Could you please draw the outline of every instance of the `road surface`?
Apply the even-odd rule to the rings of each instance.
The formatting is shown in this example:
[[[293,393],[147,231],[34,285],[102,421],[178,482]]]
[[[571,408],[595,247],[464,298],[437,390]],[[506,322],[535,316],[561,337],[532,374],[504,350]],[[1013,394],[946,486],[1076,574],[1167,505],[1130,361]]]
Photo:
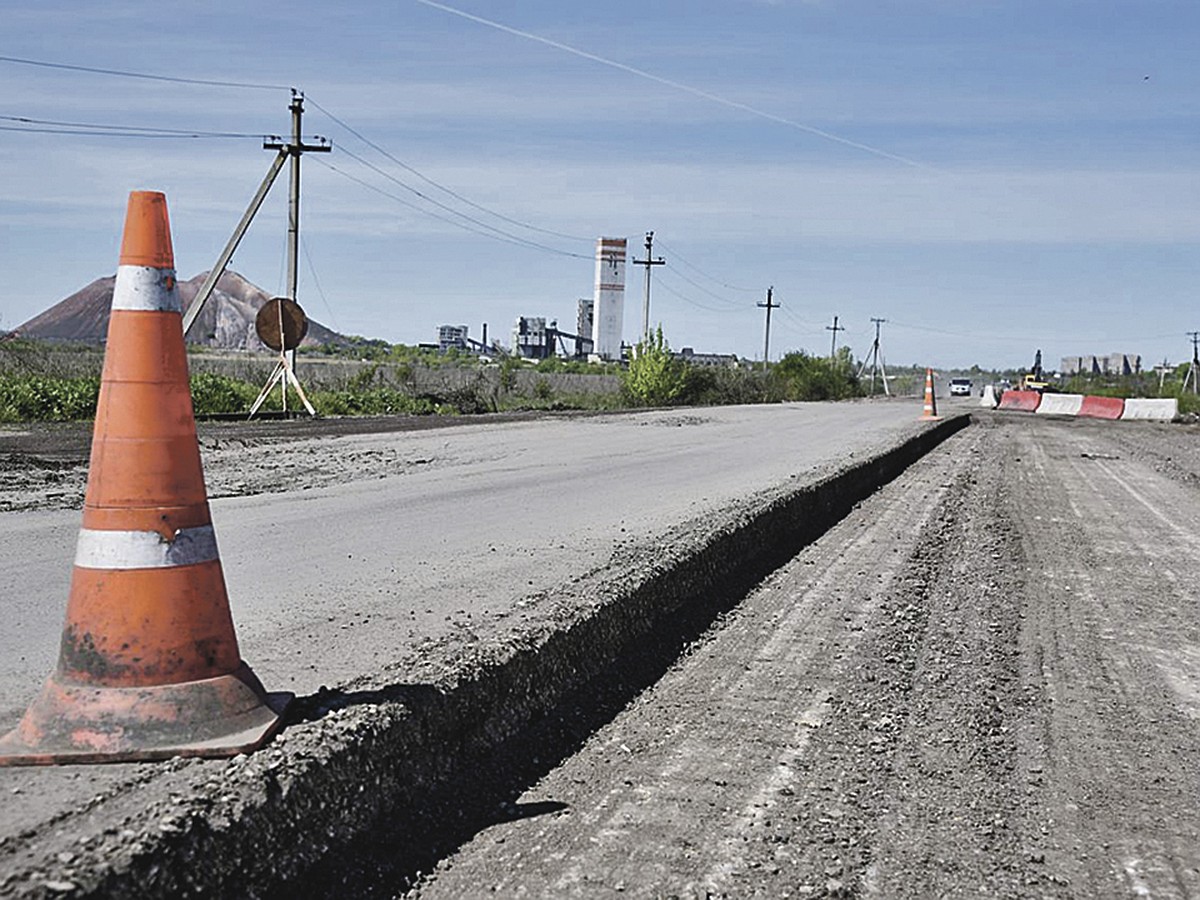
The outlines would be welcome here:
[[[925,428],[912,401],[734,407],[467,425],[427,431],[278,440],[241,427],[201,428],[201,440],[218,542],[243,656],[270,690],[290,690],[303,697],[325,686],[367,688],[393,683],[418,664],[435,669],[485,633],[518,630],[539,620],[536,597],[608,562],[624,549],[649,546],[672,526],[716,513],[756,492],[828,471]],[[78,510],[37,508],[81,502],[85,467],[42,468],[11,457],[3,502],[19,511],[0,513],[5,628],[0,631],[0,731],[12,727],[55,665],[80,517]],[[104,791],[123,791],[137,766],[91,767],[42,771],[0,770],[0,839],[36,828]],[[31,477],[55,473],[53,488]],[[279,434],[279,423],[268,423],[267,434]]]

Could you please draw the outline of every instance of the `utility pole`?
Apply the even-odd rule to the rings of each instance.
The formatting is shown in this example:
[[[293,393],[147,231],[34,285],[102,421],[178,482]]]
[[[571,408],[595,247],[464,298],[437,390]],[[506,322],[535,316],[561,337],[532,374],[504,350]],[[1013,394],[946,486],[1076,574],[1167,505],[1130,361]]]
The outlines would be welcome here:
[[[650,305],[651,283],[651,270],[654,265],[665,265],[666,261],[661,257],[656,259],[652,257],[653,231],[648,231],[645,236],[646,259],[642,260],[634,259],[632,263],[645,266],[645,283],[644,292],[642,342],[648,342],[650,338]]]
[[[887,321],[881,318],[872,317],[871,322],[875,324],[875,337],[870,356],[872,365],[871,378],[871,384],[869,395],[873,395],[876,374],[881,375],[885,396],[891,396],[887,380],[886,369],[886,363],[882,358],[880,343],[880,335],[881,325]],[[868,363],[865,359],[859,373],[860,379]]]
[[[845,327],[839,327],[838,323],[839,318],[836,314],[833,319],[833,325],[824,327],[832,332],[830,362],[832,367],[836,360],[836,354],[837,334],[839,331],[846,330]]]
[[[773,286],[768,288],[767,293],[766,301],[757,303],[757,307],[766,309],[766,314],[763,363],[763,372],[767,369],[769,357],[769,344],[770,328],[771,310],[775,308],[779,308],[780,304],[772,303]]]
[[[289,202],[288,255],[289,262],[288,281],[288,298],[295,302],[299,230],[300,157],[303,152],[331,152],[332,144],[322,138],[320,144],[304,145],[300,136],[301,120],[303,109],[303,95],[293,89],[293,98],[289,108],[292,114],[292,141],[286,144],[281,141],[264,141],[262,148],[276,150],[276,156],[238,225],[188,310],[183,321],[183,331],[185,336],[206,303],[236,249],[286,161],[291,158],[291,185]]]
[[[281,153],[286,152],[290,158],[290,171],[287,261],[287,298],[296,302],[297,288],[300,215],[300,160],[303,152],[330,152],[331,146],[325,143],[312,145],[304,144],[302,138],[303,93],[293,89],[289,109],[292,114],[292,127],[291,140],[287,145],[280,142],[264,142],[263,149],[273,149]],[[295,368],[295,352],[293,348],[291,363]]]
[[[1193,344],[1193,357],[1183,384],[1183,391],[1186,391],[1189,381],[1192,384],[1193,394],[1200,394],[1200,332],[1196,331],[1192,331],[1187,333]]]

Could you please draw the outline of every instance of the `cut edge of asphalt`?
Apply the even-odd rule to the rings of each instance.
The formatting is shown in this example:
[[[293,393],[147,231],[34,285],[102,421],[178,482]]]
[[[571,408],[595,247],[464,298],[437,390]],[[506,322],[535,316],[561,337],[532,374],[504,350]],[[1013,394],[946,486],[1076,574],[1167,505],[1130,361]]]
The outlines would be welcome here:
[[[325,691],[301,700],[289,714],[289,727],[262,751],[230,761],[172,760],[157,768],[172,775],[168,797],[128,805],[121,822],[73,839],[68,855],[52,839],[18,854],[22,861],[0,877],[0,896],[36,897],[225,895],[260,896],[343,894],[392,896],[411,884],[448,852],[487,824],[524,814],[509,801],[670,666],[696,637],[772,572],[831,528],[857,505],[970,422],[970,415],[959,415],[929,426],[902,442],[820,478],[765,492],[723,516],[666,539],[649,553],[614,562],[538,599],[550,609],[538,627],[499,646],[484,644],[469,648],[441,673],[365,690]]]

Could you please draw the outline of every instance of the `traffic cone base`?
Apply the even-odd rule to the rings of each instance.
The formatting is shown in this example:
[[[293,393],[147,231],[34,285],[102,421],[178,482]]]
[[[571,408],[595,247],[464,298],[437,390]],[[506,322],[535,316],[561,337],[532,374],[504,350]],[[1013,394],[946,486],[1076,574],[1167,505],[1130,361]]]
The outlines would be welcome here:
[[[208,503],[193,413],[165,196],[157,192],[134,192],[130,195],[97,407],[84,508],[57,667],[14,731],[0,738],[0,766],[149,760],[181,756],[224,757],[256,749],[278,729],[290,694],[268,694],[240,656]]]
[[[50,677],[16,729],[0,739],[0,767],[6,766],[163,760],[178,756],[229,757],[254,750],[272,736],[282,722],[282,714],[293,694],[267,694],[250,668],[243,663],[231,674],[183,683],[122,688],[68,683],[57,673]]]

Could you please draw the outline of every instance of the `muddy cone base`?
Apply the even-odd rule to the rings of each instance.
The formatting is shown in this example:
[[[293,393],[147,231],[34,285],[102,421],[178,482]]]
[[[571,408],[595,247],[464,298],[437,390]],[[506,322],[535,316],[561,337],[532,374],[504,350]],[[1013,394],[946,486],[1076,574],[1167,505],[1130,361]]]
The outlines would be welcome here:
[[[227,758],[257,749],[277,731],[292,694],[267,694],[253,672],[243,663],[233,674],[178,684],[138,687],[104,687],[66,683],[53,674],[16,729],[0,739],[0,766],[147,761],[181,757]]]

